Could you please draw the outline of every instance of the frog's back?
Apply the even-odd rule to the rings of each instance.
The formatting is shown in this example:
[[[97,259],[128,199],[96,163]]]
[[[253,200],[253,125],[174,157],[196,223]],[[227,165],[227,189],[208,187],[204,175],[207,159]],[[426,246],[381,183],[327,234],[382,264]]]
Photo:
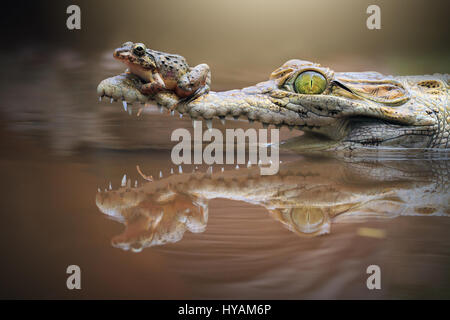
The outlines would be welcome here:
[[[179,55],[166,53],[152,50],[149,54],[152,55],[160,71],[163,75],[163,77],[172,78],[176,79],[177,78],[189,71],[189,67],[185,58]]]

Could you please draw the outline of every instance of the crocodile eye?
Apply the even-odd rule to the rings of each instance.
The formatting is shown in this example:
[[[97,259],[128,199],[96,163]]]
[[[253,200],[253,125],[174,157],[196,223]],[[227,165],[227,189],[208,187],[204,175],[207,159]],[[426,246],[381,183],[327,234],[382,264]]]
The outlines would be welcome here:
[[[134,46],[133,51],[136,55],[141,56],[144,54],[146,49],[144,44],[140,43],[139,43]]]
[[[320,73],[313,71],[306,71],[299,74],[295,80],[294,84],[295,92],[303,94],[318,94],[322,93],[325,89],[327,84],[326,78]]]

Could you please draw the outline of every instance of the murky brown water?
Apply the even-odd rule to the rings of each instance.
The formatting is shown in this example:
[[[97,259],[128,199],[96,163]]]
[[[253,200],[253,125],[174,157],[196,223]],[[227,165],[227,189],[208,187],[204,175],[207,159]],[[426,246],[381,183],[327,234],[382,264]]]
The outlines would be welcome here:
[[[9,79],[3,78],[0,90],[2,101],[0,133],[0,167],[2,203],[0,298],[262,298],[285,299],[324,298],[450,298],[450,241],[449,168],[448,153],[421,156],[398,153],[350,160],[282,154],[279,175],[260,177],[255,168],[235,170],[233,166],[214,168],[211,176],[203,165],[194,174],[192,165],[183,167],[183,174],[170,174],[171,163],[170,156],[170,134],[177,127],[191,128],[191,120],[151,111],[138,118],[122,111],[120,104],[98,103],[95,88],[101,79],[122,71],[122,66],[111,62],[110,51],[86,57],[66,49],[53,52],[49,68],[47,52],[24,53],[17,71],[3,59]],[[80,265],[82,272],[82,291],[66,290],[66,267],[71,264]],[[382,274],[382,290],[369,291],[366,286],[366,268],[371,264],[380,265]],[[216,77],[214,90],[241,86],[242,73]],[[164,177],[148,183],[137,172],[136,165],[146,174],[157,178],[161,169]],[[250,126],[247,122],[227,121],[227,128]],[[282,129],[281,140],[297,135]],[[223,128],[219,121],[214,127]]]

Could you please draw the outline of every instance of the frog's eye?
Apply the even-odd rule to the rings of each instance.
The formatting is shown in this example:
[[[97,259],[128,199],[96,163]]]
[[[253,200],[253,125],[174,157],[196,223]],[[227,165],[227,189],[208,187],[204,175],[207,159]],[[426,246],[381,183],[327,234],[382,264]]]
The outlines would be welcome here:
[[[302,94],[320,94],[325,90],[327,85],[327,81],[325,77],[320,73],[313,71],[307,71],[300,73],[297,77],[294,82],[294,87],[296,92]]]
[[[140,43],[138,43],[134,45],[133,51],[136,55],[141,56],[145,53],[146,48],[144,44]]]

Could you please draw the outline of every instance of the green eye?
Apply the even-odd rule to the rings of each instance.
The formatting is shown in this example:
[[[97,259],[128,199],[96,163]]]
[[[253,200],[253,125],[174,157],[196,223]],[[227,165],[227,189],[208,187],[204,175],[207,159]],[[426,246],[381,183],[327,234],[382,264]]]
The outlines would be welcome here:
[[[294,83],[295,91],[302,94],[318,94],[322,93],[325,89],[327,84],[325,77],[321,74],[317,72],[313,71],[307,71],[298,75]]]

